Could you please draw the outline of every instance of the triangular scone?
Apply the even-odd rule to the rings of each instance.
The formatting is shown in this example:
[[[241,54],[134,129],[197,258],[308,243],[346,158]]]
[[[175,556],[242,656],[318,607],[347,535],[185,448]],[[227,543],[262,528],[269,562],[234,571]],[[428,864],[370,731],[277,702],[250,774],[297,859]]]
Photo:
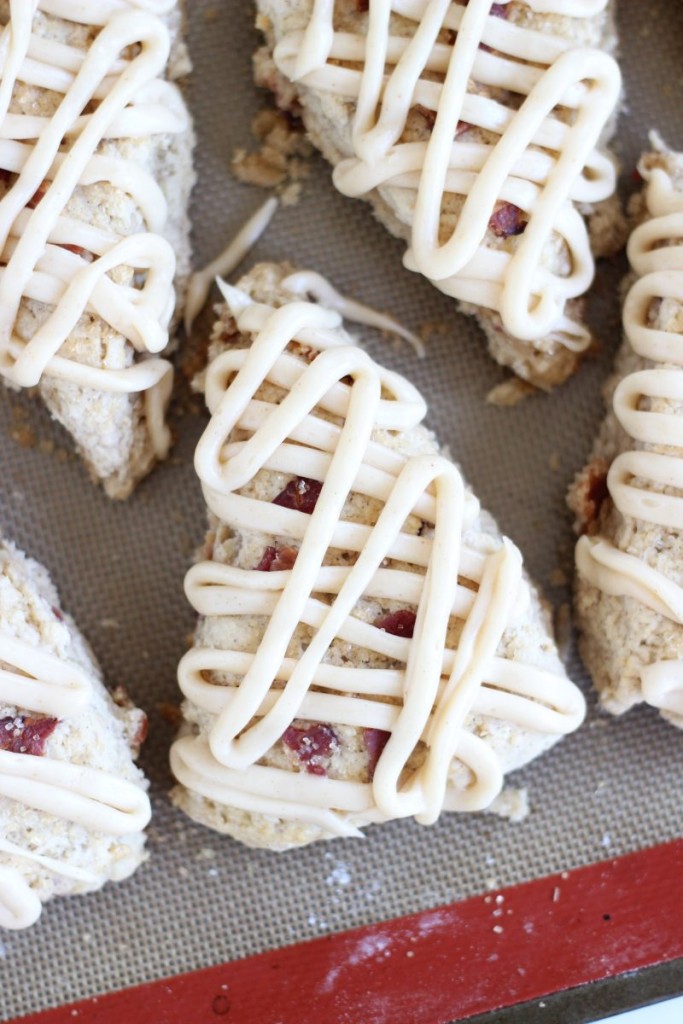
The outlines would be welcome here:
[[[168,449],[170,437],[163,419],[172,384],[172,365],[160,356],[167,347],[175,305],[174,278],[182,290],[190,267],[188,200],[193,181],[191,123],[178,87],[168,79],[188,69],[176,34],[180,20],[177,0],[151,6],[166,12],[163,18],[135,2],[76,4],[52,0],[27,0],[0,6],[4,54],[0,83],[0,378],[11,387],[36,387],[51,412],[71,433],[92,474],[112,497],[123,498]]]
[[[261,264],[227,295],[214,335],[204,388],[212,419],[196,450],[196,464],[212,519],[202,558],[186,578],[186,593],[200,616],[193,647],[178,668],[186,724],[171,753],[176,803],[193,818],[252,845],[281,849],[336,835],[357,835],[361,825],[409,816],[430,824],[442,810],[486,809],[501,791],[504,773],[523,765],[582,722],[584,699],[564,673],[539,594],[524,576],[520,552],[500,533],[422,423],[427,406],[409,381],[377,365],[344,329],[333,304],[354,317],[360,313],[315,275]],[[328,306],[303,299],[316,293]]]
[[[132,761],[146,732],[146,715],[131,705],[122,689],[110,695],[104,686],[94,656],[71,620],[60,609],[58,595],[45,569],[0,539],[0,929],[31,926],[40,914],[41,904],[53,896],[97,891],[107,881],[127,878],[145,858],[143,830],[151,816],[144,777]]]
[[[643,700],[660,709],[665,718],[683,727],[683,450],[683,155],[659,146],[642,158],[639,169],[646,182],[641,211],[642,222],[631,235],[627,252],[636,278],[626,297],[623,317],[625,337],[608,390],[609,410],[590,461],[574,482],[569,501],[577,516],[577,527],[584,535],[577,544],[576,612],[582,635],[581,652],[606,708],[617,715]]]
[[[313,141],[335,167],[333,179],[341,193],[370,200],[380,221],[410,245],[404,261],[478,317],[493,357],[536,385],[547,389],[568,378],[591,341],[580,301],[593,280],[593,255],[620,248],[623,223],[614,194],[615,166],[599,146],[611,132],[620,89],[619,69],[609,53],[616,45],[610,0],[517,0],[493,4],[488,0],[434,0],[258,0],[259,21],[268,43],[256,56],[256,80],[275,91],[279,105],[300,114]],[[583,217],[597,215],[589,234]]]

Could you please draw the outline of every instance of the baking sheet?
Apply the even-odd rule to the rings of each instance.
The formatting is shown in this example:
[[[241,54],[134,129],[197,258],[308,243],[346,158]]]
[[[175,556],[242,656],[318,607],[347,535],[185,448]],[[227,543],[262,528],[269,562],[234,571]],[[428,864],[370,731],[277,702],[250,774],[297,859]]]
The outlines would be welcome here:
[[[584,729],[508,781],[528,789],[532,813],[519,825],[488,816],[445,816],[430,829],[406,821],[369,829],[366,841],[340,840],[281,855],[252,851],[189,822],[168,801],[167,751],[174,732],[159,707],[178,700],[174,671],[194,622],[181,582],[204,530],[204,510],[192,465],[192,450],[205,422],[198,414],[178,418],[175,453],[125,505],[113,504],[91,486],[66,437],[26,395],[0,394],[0,522],[5,533],[49,567],[70,610],[96,650],[110,684],[122,682],[150,715],[150,736],[141,761],[151,780],[155,815],[149,834],[149,861],[132,880],[94,895],[48,903],[37,926],[25,933],[0,933],[0,1014],[3,1018],[459,899],[483,890],[616,855],[680,835],[683,803],[683,737],[644,707],[617,721],[596,712],[593,699]],[[453,451],[483,502],[524,551],[528,567],[558,608],[569,599],[556,571],[570,572],[573,539],[564,500],[566,486],[583,461],[602,413],[600,390],[619,339],[618,286],[624,263],[603,264],[589,306],[602,349],[570,383],[552,396],[537,396],[509,410],[487,405],[484,397],[506,374],[487,357],[479,330],[430,285],[401,268],[402,244],[388,237],[364,205],[334,193],[328,167],[315,157],[298,206],[282,208],[252,258],[288,259],[326,273],[337,287],[391,312],[414,329],[434,324],[425,361],[417,360],[410,348],[371,338],[372,351],[421,386],[431,403],[430,424]],[[251,4],[242,0],[191,0],[190,47],[196,69],[188,93],[198,127],[200,178],[193,205],[197,264],[213,258],[266,194],[234,180],[229,169],[233,149],[252,146],[249,124],[267,100],[251,84],[250,55],[257,43]],[[646,5],[621,0],[620,25],[629,110],[620,123],[619,142],[626,191],[633,189],[632,170],[650,128],[657,126],[672,145],[683,148],[682,69],[683,4],[656,0]],[[570,668],[576,681],[590,687],[572,648]]]

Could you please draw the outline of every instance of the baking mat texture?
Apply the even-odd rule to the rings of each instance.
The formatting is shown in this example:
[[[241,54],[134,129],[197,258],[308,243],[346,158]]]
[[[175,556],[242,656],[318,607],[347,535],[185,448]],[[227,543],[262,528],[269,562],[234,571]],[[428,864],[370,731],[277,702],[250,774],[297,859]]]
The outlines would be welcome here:
[[[405,821],[368,829],[366,840],[338,840],[281,855],[248,849],[189,822],[169,804],[167,754],[174,730],[162,713],[164,703],[178,703],[175,669],[193,626],[193,614],[183,595],[182,580],[204,532],[204,507],[192,466],[192,452],[205,421],[199,414],[176,416],[177,444],[171,456],[125,504],[113,504],[91,485],[67,438],[28,396],[0,392],[0,522],[2,531],[50,568],[67,607],[92,643],[110,684],[123,683],[150,716],[150,736],[141,759],[150,781],[155,813],[149,832],[149,860],[132,880],[87,897],[52,901],[35,927],[25,933],[0,933],[0,1019],[463,898],[476,892],[613,856],[680,835],[683,804],[683,736],[644,707],[617,721],[598,712],[573,645],[569,670],[590,696],[585,727],[508,782],[528,789],[532,811],[517,825],[490,815],[444,816],[430,829]],[[430,424],[450,447],[480,498],[525,553],[527,566],[558,609],[569,600],[562,578],[571,574],[573,536],[563,494],[585,457],[603,412],[600,392],[619,338],[618,286],[624,262],[601,263],[589,307],[601,348],[572,381],[551,396],[535,396],[512,408],[494,407],[484,397],[506,374],[489,359],[477,327],[425,281],[401,268],[402,243],[389,238],[365,205],[334,193],[327,164],[313,157],[298,205],[282,208],[250,259],[288,260],[322,271],[340,288],[397,316],[414,330],[431,323],[427,358],[419,361],[408,347],[369,337],[371,350],[415,382],[431,402]],[[234,180],[229,166],[235,148],[253,146],[249,124],[267,100],[252,84],[250,57],[258,41],[248,0],[188,0],[190,47],[195,69],[187,92],[197,124],[199,181],[193,203],[196,263],[213,258],[265,195]],[[628,103],[617,132],[625,195],[634,188],[633,168],[650,129],[657,126],[671,145],[683,149],[683,4],[674,0],[621,0],[619,16]]]

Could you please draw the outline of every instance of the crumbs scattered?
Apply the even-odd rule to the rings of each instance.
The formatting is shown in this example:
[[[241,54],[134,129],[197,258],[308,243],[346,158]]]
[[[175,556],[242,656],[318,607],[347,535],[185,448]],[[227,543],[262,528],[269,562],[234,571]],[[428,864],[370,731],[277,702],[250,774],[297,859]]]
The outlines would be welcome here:
[[[520,402],[538,390],[529,382],[517,377],[513,377],[505,381],[491,389],[486,396],[487,403],[501,407],[511,407],[515,406]]]
[[[252,123],[252,133],[260,143],[259,149],[250,152],[243,148],[236,150],[232,160],[232,173],[239,181],[267,189],[275,189],[279,194],[284,205],[294,205],[299,201],[301,190],[301,180],[307,177],[309,170],[307,161],[313,150],[301,127],[283,112],[269,107],[258,113]]]
[[[160,715],[165,722],[174,728],[179,728],[183,721],[183,717],[181,709],[178,705],[168,702],[162,702],[157,705],[157,709]]]
[[[15,442],[21,447],[27,449],[36,447],[36,436],[32,428],[25,424],[20,424],[10,428],[10,435]]]
[[[12,405],[12,423],[9,429],[9,434],[13,441],[25,449],[37,449],[41,454],[52,455],[60,463],[65,463],[73,456],[70,452],[57,446],[54,441],[47,439],[39,440],[33,428],[29,423],[29,411],[22,405],[17,403]]]
[[[522,788],[506,787],[490,805],[487,811],[514,822],[519,822],[525,819],[529,812],[528,789]]]
[[[548,577],[550,585],[554,587],[565,587],[568,583],[568,578],[565,572],[559,568],[555,568]]]
[[[418,329],[417,334],[424,343],[428,343],[434,336],[443,336],[447,334],[449,330],[449,325],[444,321],[434,321],[425,321]]]

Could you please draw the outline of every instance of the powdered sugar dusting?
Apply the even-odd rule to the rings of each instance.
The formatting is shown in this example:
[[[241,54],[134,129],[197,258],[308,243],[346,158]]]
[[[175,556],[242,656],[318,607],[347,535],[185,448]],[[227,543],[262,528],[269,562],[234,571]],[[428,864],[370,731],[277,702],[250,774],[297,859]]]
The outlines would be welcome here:
[[[342,862],[337,862],[329,875],[325,879],[327,885],[331,887],[346,887],[351,883],[352,877],[350,872],[346,864]],[[330,858],[333,855],[326,855]]]
[[[335,986],[339,977],[345,968],[356,966],[369,960],[385,958],[391,956],[392,937],[378,930],[377,932],[364,936],[358,940],[355,946],[346,958],[327,973],[321,987],[324,992],[331,991]]]

